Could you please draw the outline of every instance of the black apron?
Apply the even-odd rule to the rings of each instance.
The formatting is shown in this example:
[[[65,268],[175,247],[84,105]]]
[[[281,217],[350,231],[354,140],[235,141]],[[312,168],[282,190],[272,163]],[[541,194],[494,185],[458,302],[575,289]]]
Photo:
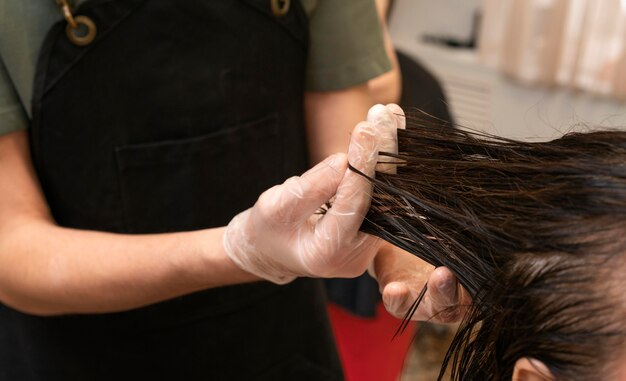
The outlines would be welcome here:
[[[34,163],[51,211],[60,226],[123,233],[153,233],[191,230],[225,225],[237,213],[251,206],[262,191],[307,168],[303,119],[303,83],[307,44],[307,19],[298,1],[291,1],[291,10],[283,17],[273,16],[269,0],[95,0],[84,3],[76,13],[89,16],[98,26],[98,36],[92,44],[83,48],[72,45],[64,34],[65,23],[57,23],[48,34],[41,52],[35,84],[31,138]],[[341,380],[341,370],[325,311],[325,302],[319,281],[301,279],[281,287],[265,282],[208,290],[128,312],[46,318],[31,316],[0,305],[0,380],[208,380]]]

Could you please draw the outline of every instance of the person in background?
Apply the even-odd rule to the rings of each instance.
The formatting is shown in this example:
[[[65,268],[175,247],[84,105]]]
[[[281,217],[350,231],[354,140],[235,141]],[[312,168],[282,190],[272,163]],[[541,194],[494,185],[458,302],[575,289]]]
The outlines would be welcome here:
[[[350,139],[349,132],[370,106],[366,81],[388,69],[373,5],[366,1],[343,3],[324,1],[78,1],[70,3],[50,1],[0,2],[0,340],[0,378],[11,380],[237,379],[342,379],[342,373],[325,313],[325,300],[317,277],[351,277],[362,273],[377,255],[377,241],[357,232],[368,204],[368,185],[347,169],[347,162],[370,174],[377,159],[376,132],[371,123],[357,126]],[[381,257],[375,270],[381,279],[396,269],[394,262]],[[322,219],[315,210],[334,196],[336,201]],[[301,177],[293,177],[330,154],[349,150],[328,158]],[[409,285],[405,290],[391,297],[408,299]]]

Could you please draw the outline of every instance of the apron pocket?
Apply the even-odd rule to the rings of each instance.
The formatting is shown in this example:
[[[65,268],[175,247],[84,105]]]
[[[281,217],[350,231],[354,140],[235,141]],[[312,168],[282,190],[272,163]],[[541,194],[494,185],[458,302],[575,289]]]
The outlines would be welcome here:
[[[115,149],[126,226],[128,233],[151,233],[192,230],[226,225],[238,213],[252,206],[260,194],[268,188],[281,182],[282,152],[276,114],[206,135],[187,139],[121,146]]]

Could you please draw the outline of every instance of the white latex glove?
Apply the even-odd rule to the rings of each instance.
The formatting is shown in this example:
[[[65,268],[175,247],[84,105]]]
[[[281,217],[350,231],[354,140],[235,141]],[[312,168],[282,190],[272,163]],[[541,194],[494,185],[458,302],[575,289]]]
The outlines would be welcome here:
[[[428,281],[428,288],[420,305],[412,316],[412,320],[425,320],[442,323],[448,323],[460,321],[472,300],[449,269],[442,267],[436,269],[431,265],[409,253],[386,242],[381,248],[368,270],[371,276],[377,280],[384,304],[388,312],[398,318],[403,318]],[[397,129],[403,129],[407,126],[403,110],[395,104],[390,104],[386,106],[378,105],[371,109],[367,119],[379,130],[380,152],[398,153]],[[381,161],[390,163],[377,166],[377,170],[388,173],[396,173],[396,166],[392,160],[385,157],[380,157]]]
[[[301,176],[291,178],[281,185],[276,186],[263,193],[253,207],[237,215],[228,225],[224,235],[223,245],[231,260],[245,271],[279,284],[285,284],[300,276],[315,277],[355,277],[365,272],[378,250],[380,240],[358,231],[369,206],[372,186],[365,178],[347,169],[348,162],[363,173],[373,177],[378,155],[377,131],[371,123],[361,122],[353,131],[347,157],[343,154],[333,155]],[[334,197],[332,205],[324,215],[317,214],[318,209]]]

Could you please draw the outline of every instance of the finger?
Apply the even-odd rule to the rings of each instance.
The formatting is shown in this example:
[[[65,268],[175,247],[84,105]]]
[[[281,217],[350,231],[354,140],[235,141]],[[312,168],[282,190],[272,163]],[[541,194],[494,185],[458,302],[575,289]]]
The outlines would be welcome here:
[[[372,107],[368,112],[367,121],[371,123],[376,130],[379,143],[379,152],[384,153],[389,153],[393,154],[397,153],[397,125],[396,118],[390,110],[385,106],[379,104]],[[396,164],[393,164],[394,159],[385,155],[379,156],[379,161],[376,167],[376,171],[387,173],[395,173]]]
[[[390,103],[392,104],[387,104],[386,106],[394,116],[396,121],[396,125],[397,129],[406,129],[406,119],[405,114],[402,108],[396,104]]]
[[[335,235],[332,239],[340,243],[346,241],[351,242],[356,236],[370,203],[372,185],[370,181],[356,172],[347,170],[337,190],[335,201],[324,217],[318,221],[317,230],[325,236]],[[372,125],[366,122],[362,122],[357,125],[352,134],[348,154],[348,161],[353,167],[368,176],[373,177],[378,154],[376,134]]]
[[[410,287],[406,284],[402,282],[390,282],[384,288],[382,294],[383,303],[387,311],[396,318],[403,318],[411,306],[414,301]]]
[[[373,125],[377,133],[377,138],[379,141],[379,151],[392,152],[396,149],[396,135],[397,123],[396,118],[389,108],[380,104],[370,107],[367,117],[367,121]]]
[[[444,267],[439,267],[433,271],[428,281],[429,287],[429,302],[433,320],[444,323],[450,323],[456,321],[461,317],[460,308],[459,285],[456,276],[448,269]]]
[[[336,154],[330,156],[299,177],[293,177],[285,181],[282,185],[276,186],[263,193],[259,199],[256,207],[261,209],[261,213],[268,216],[268,221],[277,221],[281,223],[293,223],[299,221],[305,221],[336,193],[337,189],[347,170],[347,156],[343,154]]]
[[[404,112],[401,107],[396,104],[391,103],[386,105],[387,110],[392,114],[393,119],[395,123],[395,128],[393,131],[393,148],[388,151],[383,151],[383,149],[379,150],[382,152],[389,152],[395,154],[399,152],[398,134],[397,129],[406,129],[406,120]],[[388,169],[382,168],[381,172],[382,171],[389,173],[396,173],[397,168],[397,164],[388,164]],[[388,158],[384,159],[379,159],[379,161],[388,161],[392,163],[400,162],[400,160],[393,158]]]

